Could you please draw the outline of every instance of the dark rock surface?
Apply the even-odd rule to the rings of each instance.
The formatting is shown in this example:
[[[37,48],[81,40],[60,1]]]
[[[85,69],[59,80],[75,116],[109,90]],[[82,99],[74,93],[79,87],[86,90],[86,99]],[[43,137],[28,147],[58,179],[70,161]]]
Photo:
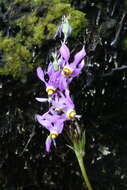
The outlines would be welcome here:
[[[83,115],[79,122],[86,130],[86,155],[84,160],[93,189],[98,190],[126,190],[127,188],[127,107],[127,49],[126,45],[127,31],[127,20],[126,7],[127,2],[111,1],[106,0],[101,3],[103,1],[77,1],[75,0],[70,3],[77,9],[85,13],[89,22],[89,26],[80,34],[78,38],[69,38],[70,49],[77,50],[84,42],[87,53],[85,61],[86,65],[81,75],[72,82],[70,88],[76,107],[77,113]],[[49,155],[45,151],[45,140],[47,136],[47,131],[40,127],[34,118],[36,113],[44,113],[47,109],[47,104],[41,104],[35,101],[35,96],[41,96],[46,97],[45,88],[36,76],[36,70],[27,75],[27,78],[22,80],[16,80],[11,76],[0,75],[0,190],[39,190],[43,189],[54,190],[72,190],[83,189],[82,179],[78,165],[73,153],[66,145],[68,142],[66,138],[67,128],[57,140],[57,148],[53,150]],[[28,12],[30,10],[22,9],[20,14],[24,11]],[[50,43],[47,40],[45,44]],[[52,44],[54,47],[54,40]],[[29,138],[30,142],[28,143]]]

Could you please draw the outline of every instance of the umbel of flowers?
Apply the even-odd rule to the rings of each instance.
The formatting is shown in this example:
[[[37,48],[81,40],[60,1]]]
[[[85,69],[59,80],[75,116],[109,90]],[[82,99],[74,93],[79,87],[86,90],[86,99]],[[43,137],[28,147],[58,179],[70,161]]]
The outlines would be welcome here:
[[[69,25],[68,20],[65,16],[63,22],[56,32],[55,36],[63,34],[64,38],[61,44],[61,46],[58,53],[53,53],[52,55],[54,59],[53,61],[49,63],[47,70],[48,71],[43,71],[41,67],[37,67],[37,75],[40,80],[45,84],[45,89],[47,93],[48,98],[41,98],[37,97],[36,100],[40,102],[49,102],[49,110],[45,113],[42,115],[37,114],[36,117],[37,121],[45,128],[49,131],[49,134],[46,140],[46,151],[49,152],[51,151],[51,147],[52,143],[55,144],[55,139],[59,136],[57,135],[61,134],[64,126],[64,122],[69,120],[73,120],[77,117],[80,117],[76,114],[75,107],[75,106],[71,98],[69,89],[69,85],[73,79],[74,78],[78,76],[81,72],[84,66],[84,58],[86,54],[84,47],[78,52],[76,53],[72,62],[69,61],[70,57],[70,51],[67,45],[67,39],[70,34],[72,30],[71,26]],[[45,75],[48,76],[48,81],[46,80],[45,79]]]

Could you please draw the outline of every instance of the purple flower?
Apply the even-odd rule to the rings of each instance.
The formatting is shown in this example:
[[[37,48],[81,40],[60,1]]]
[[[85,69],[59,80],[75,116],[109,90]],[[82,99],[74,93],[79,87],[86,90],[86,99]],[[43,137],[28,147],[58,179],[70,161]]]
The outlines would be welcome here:
[[[69,61],[70,56],[70,52],[68,47],[64,44],[66,43],[62,43],[62,45],[60,49],[60,53],[62,58],[63,58],[64,62],[63,60],[62,71],[63,75],[67,77],[70,77],[71,79],[79,75],[79,74],[84,66],[84,62],[83,58],[87,55],[86,54],[84,47],[75,55],[74,60],[73,62],[69,64],[68,59]],[[67,81],[70,82],[71,82],[71,80]]]
[[[68,21],[68,17],[63,16],[65,17],[63,17],[63,22],[58,28],[55,34],[54,38],[56,38],[56,36],[60,36],[61,37],[62,32],[64,35],[64,43],[66,41],[68,37],[71,33],[72,32],[72,28]]]
[[[65,118],[63,116],[59,115],[51,108],[50,107],[49,111],[42,115],[38,115],[37,113],[36,117],[37,121],[50,132],[50,135],[47,137],[46,142],[46,151],[49,152],[50,152],[50,148],[53,141],[54,143],[55,138],[61,133],[62,133],[62,132],[64,125]]]
[[[64,16],[62,24],[58,29],[56,33],[55,37],[62,34],[64,38],[60,48],[59,53],[55,52],[51,53],[52,58],[52,62],[50,62],[48,66],[47,71],[43,71],[41,67],[37,67],[37,75],[40,80],[45,84],[47,95],[48,93],[48,98],[44,98],[36,97],[35,99],[40,102],[48,102],[49,104],[49,110],[45,113],[42,115],[36,114],[36,119],[39,123],[41,125],[49,131],[49,134],[45,142],[45,148],[48,153],[49,151],[50,153],[52,144],[56,145],[55,140],[58,136],[58,135],[62,133],[64,125],[64,122],[69,120],[73,120],[76,118],[81,118],[76,113],[74,104],[71,97],[70,96],[69,85],[73,78],[79,75],[84,66],[84,60],[83,60],[86,55],[86,53],[84,47],[77,53],[75,54],[73,62],[70,63],[70,51],[66,44],[66,41],[72,30],[72,29],[68,21],[69,16],[68,18]]]
[[[51,152],[52,139],[53,138],[49,135],[46,140],[45,143],[45,149],[47,152]]]
[[[64,93],[63,93],[59,91],[54,97],[51,102],[52,106],[55,110],[56,111],[59,113],[59,112],[63,112],[63,115],[61,115],[67,119],[65,120],[71,120],[75,118],[76,114],[75,107],[73,102],[70,96],[69,91],[67,88]]]
[[[46,87],[46,92],[49,94],[47,95],[51,95],[55,93],[58,87],[61,90],[63,90],[67,88],[67,83],[65,77],[62,76],[60,71],[55,71],[53,70],[51,65],[49,65],[48,70],[48,72],[44,72],[41,68],[42,67],[38,67],[37,70],[37,75],[40,80],[43,81]],[[47,74],[49,78],[49,79],[47,82],[45,79],[45,74]]]
[[[64,44],[66,43],[62,43],[60,50],[60,53],[62,57],[65,61],[65,62],[69,62],[68,61],[70,57],[70,53],[69,48]]]
[[[42,115],[38,115],[37,113],[36,117],[37,121],[44,127],[49,131],[51,136],[55,134],[56,134],[57,137],[61,132],[62,132],[65,119],[64,117],[63,119],[63,117],[56,114],[57,115],[50,115],[49,112],[45,115],[46,114]]]

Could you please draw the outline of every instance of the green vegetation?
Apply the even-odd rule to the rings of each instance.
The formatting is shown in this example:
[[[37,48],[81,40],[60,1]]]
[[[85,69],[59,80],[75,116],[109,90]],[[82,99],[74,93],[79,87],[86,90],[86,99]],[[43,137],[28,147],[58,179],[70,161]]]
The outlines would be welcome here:
[[[123,41],[123,45],[124,49],[127,49],[127,36],[126,36]]]
[[[70,15],[70,23],[73,28],[72,37],[76,37],[81,31],[85,28],[88,23],[84,13],[80,11],[76,10],[69,5],[69,0],[46,0],[48,1],[42,0],[20,0],[10,1],[10,3],[1,0],[0,3],[3,7],[5,11],[3,14],[3,18],[7,14],[6,18],[8,22],[7,24],[3,23],[0,27],[0,50],[2,59],[1,60],[2,63],[0,69],[0,74],[5,75],[11,75],[15,78],[20,78],[25,77],[27,73],[32,71],[36,66],[43,62],[42,57],[43,59],[42,50],[45,42],[52,39],[58,26],[60,25],[62,16],[65,15]],[[35,49],[39,50],[36,53]]]

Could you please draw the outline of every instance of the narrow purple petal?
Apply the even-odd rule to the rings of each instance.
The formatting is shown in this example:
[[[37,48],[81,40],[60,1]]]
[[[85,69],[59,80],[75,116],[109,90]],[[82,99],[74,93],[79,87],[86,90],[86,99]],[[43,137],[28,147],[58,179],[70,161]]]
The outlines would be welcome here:
[[[44,119],[43,116],[37,114],[36,116],[35,116],[38,122],[43,126],[49,130],[50,128],[51,122],[47,120]]]
[[[44,82],[45,82],[44,75],[44,73],[42,69],[40,68],[42,67],[38,67],[37,70],[37,74],[38,78]]]
[[[83,69],[85,62],[84,64],[84,60],[82,60],[80,64],[79,64],[77,68],[75,68],[75,69],[71,75],[73,77],[74,77],[78,76],[81,72],[82,68]]]
[[[64,125],[65,118],[62,119],[57,121],[56,124],[57,128],[56,129],[56,133],[58,134],[62,133]]]
[[[70,84],[73,79],[72,77],[68,78],[67,79],[67,83]],[[72,74],[71,73],[71,75],[72,75]]]
[[[50,62],[47,69],[47,74],[50,75],[53,71],[54,73],[53,65],[53,64],[54,63]]]
[[[51,148],[52,140],[51,136],[49,135],[46,140],[45,144],[45,148],[47,152],[51,152]]]
[[[74,78],[75,77],[79,75],[81,71],[81,69],[77,68],[76,68],[72,74],[71,76]]]
[[[68,109],[73,109],[74,108],[74,104],[70,96],[70,92],[69,89],[66,89],[65,94],[67,100],[68,106],[69,107],[71,107]]]
[[[66,79],[66,76],[65,78],[62,74],[61,77],[59,79],[59,89],[61,90],[65,90],[68,86]]]
[[[53,125],[50,129],[50,134],[55,133],[53,134],[58,134],[59,136],[60,132],[61,134],[64,126],[64,121],[66,120],[65,115],[60,116],[54,123],[54,127]]]
[[[83,46],[82,50],[81,50],[76,54],[74,58],[74,62],[72,62],[76,65],[86,56],[86,52]]]
[[[63,57],[66,62],[68,62],[68,61],[70,57],[70,52],[68,47],[63,43],[62,44],[62,45],[60,49],[60,53],[62,57]]]
[[[48,100],[48,98],[40,98],[36,97],[35,99],[40,102],[47,102]]]
[[[80,64],[78,66],[79,69],[82,69],[83,68],[85,64],[84,60],[82,60]]]
[[[58,61],[58,66],[59,64],[60,68],[63,68],[65,64],[65,59],[64,61],[63,57],[60,57]]]
[[[64,78],[62,81],[63,82],[62,86],[62,90],[65,90],[68,86],[67,82]]]
[[[50,76],[49,75],[49,80],[48,84],[55,87],[55,83],[57,83],[59,81],[60,71],[55,71],[57,72],[52,72]],[[56,85],[56,87],[57,87],[57,86]]]
[[[61,24],[56,31],[56,32],[53,38],[54,39],[57,37],[55,36],[60,36],[61,38],[62,26],[64,24]]]
[[[65,95],[66,97],[70,97],[70,93],[69,89],[66,89],[65,91]]]

